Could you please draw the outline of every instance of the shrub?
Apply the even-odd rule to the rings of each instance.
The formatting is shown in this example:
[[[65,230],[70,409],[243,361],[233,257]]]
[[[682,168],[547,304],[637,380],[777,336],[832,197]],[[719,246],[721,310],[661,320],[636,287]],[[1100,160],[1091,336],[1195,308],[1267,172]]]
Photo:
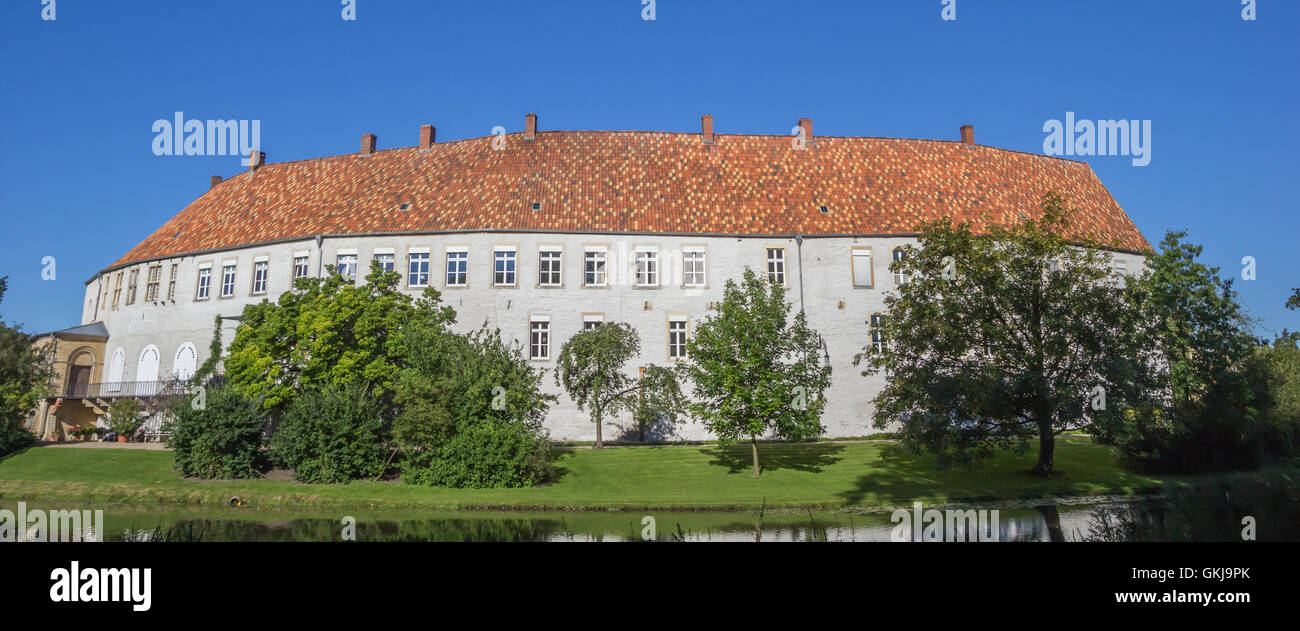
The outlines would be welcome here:
[[[25,430],[19,419],[10,420],[0,419],[0,457],[34,445],[37,437]]]
[[[287,408],[271,441],[271,457],[278,464],[293,469],[295,480],[311,483],[333,483],[378,477],[386,471],[390,452],[387,446],[387,427],[383,417],[383,406],[364,386],[357,384],[341,386],[331,384],[301,393]]]
[[[139,401],[133,398],[125,397],[114,400],[110,406],[108,424],[111,430],[119,435],[129,436],[139,429],[143,421]]]
[[[232,388],[214,388],[201,395],[202,399],[196,402],[194,397],[182,397],[171,409],[171,419],[164,426],[164,431],[170,433],[165,442],[173,451],[175,468],[185,476],[206,478],[235,479],[259,477],[264,432],[266,425],[265,417],[257,403],[246,398]]]
[[[463,488],[517,488],[537,485],[549,479],[552,472],[549,442],[520,424],[510,423],[505,424],[481,422],[461,427],[457,433],[435,450],[413,455],[404,461],[402,469],[403,479],[405,483]]]

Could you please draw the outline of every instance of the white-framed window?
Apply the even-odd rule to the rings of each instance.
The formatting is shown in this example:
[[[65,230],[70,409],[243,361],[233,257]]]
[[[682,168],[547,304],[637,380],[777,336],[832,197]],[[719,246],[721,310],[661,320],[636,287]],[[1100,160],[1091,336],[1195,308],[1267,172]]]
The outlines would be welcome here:
[[[172,264],[170,270],[169,286],[168,287],[167,300],[174,301],[177,281],[178,280],[179,266],[178,264]]]
[[[198,276],[196,300],[204,300],[209,298],[212,277],[211,273],[212,271],[210,266],[199,268]]]
[[[138,282],[139,269],[131,269],[129,275],[126,302],[127,305],[132,305],[135,301]]]
[[[118,272],[115,279],[113,295],[111,306],[114,311],[118,308],[122,290],[123,272]]]
[[[767,248],[766,253],[767,273],[769,281],[784,286],[786,278],[785,255],[785,248]]]
[[[869,320],[869,330],[871,347],[876,351],[882,351],[885,349],[887,342],[884,336],[883,328],[885,317],[883,314],[871,314]]]
[[[293,265],[293,280],[307,277],[309,273],[309,254],[300,252],[294,254]]]
[[[895,286],[900,286],[907,283],[909,279],[909,275],[905,269],[897,269],[892,272],[893,280]],[[907,258],[907,254],[906,250],[900,249],[896,249],[892,251],[892,260],[896,263],[900,263],[905,262]]]
[[[419,252],[411,251],[408,256],[408,277],[407,282],[409,287],[427,287],[429,283],[430,263],[430,256],[428,252]]]
[[[146,302],[153,302],[157,301],[159,294],[161,275],[161,264],[149,266],[147,273],[146,296]]]
[[[853,248],[851,251],[851,270],[853,286],[861,288],[869,288],[873,287],[874,273],[872,265],[872,252],[870,248]]]
[[[221,291],[220,297],[230,297],[234,295],[235,287],[236,265],[231,263],[223,264],[223,269]]]
[[[557,247],[544,247],[539,252],[539,276],[538,285],[544,287],[557,287],[562,285],[562,251]]]
[[[252,295],[262,295],[267,293],[267,285],[269,270],[269,263],[265,260],[255,260],[253,270],[253,276]]]
[[[688,287],[702,287],[706,285],[706,253],[704,248],[684,248],[683,253],[683,286]]]
[[[658,254],[657,250],[647,249],[638,249],[635,253],[635,274],[637,287],[657,287],[659,284],[659,277]]]
[[[337,265],[337,272],[355,285],[357,278],[358,255],[355,253],[341,253],[337,255],[336,263]]]
[[[595,328],[604,323],[604,318],[603,314],[583,314],[583,330],[590,330]]]
[[[446,253],[446,279],[445,284],[449,287],[463,287],[467,285],[467,275],[468,253],[467,249],[460,248],[456,249],[449,248]]]
[[[497,246],[494,250],[493,277],[493,285],[500,287],[511,287],[516,285],[516,250],[511,246]]]
[[[687,356],[688,326],[688,318],[684,315],[674,315],[669,317],[668,328],[668,356],[670,360],[685,360]]]
[[[529,355],[531,360],[542,361],[550,360],[550,324],[548,316],[532,316],[530,320]]]
[[[608,281],[607,270],[607,250],[603,248],[589,248],[584,253],[584,286],[601,287],[606,286]]]
[[[374,260],[378,262],[380,269],[386,272],[392,272],[395,268],[395,254],[392,252],[376,252],[373,256]]]

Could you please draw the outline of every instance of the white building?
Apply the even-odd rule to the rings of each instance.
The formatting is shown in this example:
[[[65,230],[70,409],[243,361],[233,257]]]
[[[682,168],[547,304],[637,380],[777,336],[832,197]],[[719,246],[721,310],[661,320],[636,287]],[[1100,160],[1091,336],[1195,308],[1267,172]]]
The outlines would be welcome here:
[[[245,305],[277,298],[298,275],[319,275],[331,263],[364,275],[375,258],[403,273],[402,289],[415,294],[432,285],[457,312],[458,327],[469,331],[486,322],[519,342],[546,373],[545,384],[561,398],[546,420],[553,439],[591,440],[595,428],[554,385],[552,365],[563,341],[594,321],[626,321],[642,333],[642,364],[680,361],[681,344],[721,297],[724,280],[739,277],[746,266],[775,275],[827,342],[834,372],[823,422],[831,437],[873,434],[871,402],[881,383],[861,376],[851,358],[870,342],[869,317],[883,309],[884,296],[900,281],[887,270],[895,248],[915,240],[916,225],[945,215],[983,225],[1037,215],[1043,193],[1061,191],[1080,212],[1075,219],[1081,232],[1113,246],[1117,266],[1136,273],[1149,244],[1085,163],[976,145],[968,125],[958,141],[813,136],[811,120],[802,119],[796,136],[714,135],[712,117],[704,116],[702,134],[603,131],[539,132],[531,114],[522,133],[435,144],[433,127],[423,127],[419,146],[377,151],[374,136],[364,135],[360,153],[272,165],[256,152],[249,171],[226,180],[214,176],[210,189],[129,252],[87,282],[82,324],[102,322],[109,332],[103,382],[156,382],[190,375],[206,358],[215,316],[239,316]],[[701,426],[685,423],[670,438],[707,438]],[[618,437],[631,421],[619,418],[606,426],[604,435]],[[233,339],[236,322],[229,319],[224,341]]]

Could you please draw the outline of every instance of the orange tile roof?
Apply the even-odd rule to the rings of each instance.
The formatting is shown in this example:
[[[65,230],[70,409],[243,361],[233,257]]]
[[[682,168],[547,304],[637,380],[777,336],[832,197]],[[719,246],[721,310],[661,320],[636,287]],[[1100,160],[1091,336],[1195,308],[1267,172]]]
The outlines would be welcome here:
[[[1042,195],[1051,189],[1063,193],[1080,212],[1074,217],[1076,232],[1121,250],[1148,251],[1151,247],[1086,163],[951,141],[819,136],[806,150],[793,150],[790,136],[719,135],[707,146],[698,134],[654,132],[550,131],[524,142],[522,133],[507,134],[505,150],[492,149],[492,136],[434,144],[427,153],[411,147],[266,165],[229,179],[210,189],[111,266],[210,250],[324,235],[461,231],[527,231],[759,235],[914,235],[919,224],[944,216],[971,222],[978,231],[993,222],[1015,222],[1021,212],[1036,217]]]

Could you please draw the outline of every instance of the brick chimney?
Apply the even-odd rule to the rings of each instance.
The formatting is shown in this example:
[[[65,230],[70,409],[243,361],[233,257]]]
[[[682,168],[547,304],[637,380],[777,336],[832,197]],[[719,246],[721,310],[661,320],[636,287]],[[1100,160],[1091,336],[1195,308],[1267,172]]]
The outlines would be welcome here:
[[[811,145],[813,141],[813,131],[812,118],[800,118],[797,125],[803,129],[804,139],[807,144]]]
[[[525,118],[525,124],[524,141],[531,141],[536,139],[537,129],[537,115],[534,113],[528,113]]]
[[[257,170],[265,164],[266,156],[265,152],[254,150],[250,152],[249,163],[249,171],[252,172]]]
[[[373,134],[364,134],[362,138],[360,155],[364,156],[372,154],[375,152],[377,143],[377,137]]]
[[[960,130],[961,134],[961,139],[963,143],[969,146],[975,146],[973,135],[973,126],[968,124],[961,126]]]
[[[429,151],[435,142],[436,136],[436,128],[431,125],[423,125],[420,129],[420,141],[419,148],[421,152]]]
[[[214,188],[218,185],[223,181],[223,177],[219,175],[212,175],[210,178],[210,190]]]
[[[702,116],[702,139],[704,144],[714,144],[714,133],[713,118],[711,114],[706,114]]]

